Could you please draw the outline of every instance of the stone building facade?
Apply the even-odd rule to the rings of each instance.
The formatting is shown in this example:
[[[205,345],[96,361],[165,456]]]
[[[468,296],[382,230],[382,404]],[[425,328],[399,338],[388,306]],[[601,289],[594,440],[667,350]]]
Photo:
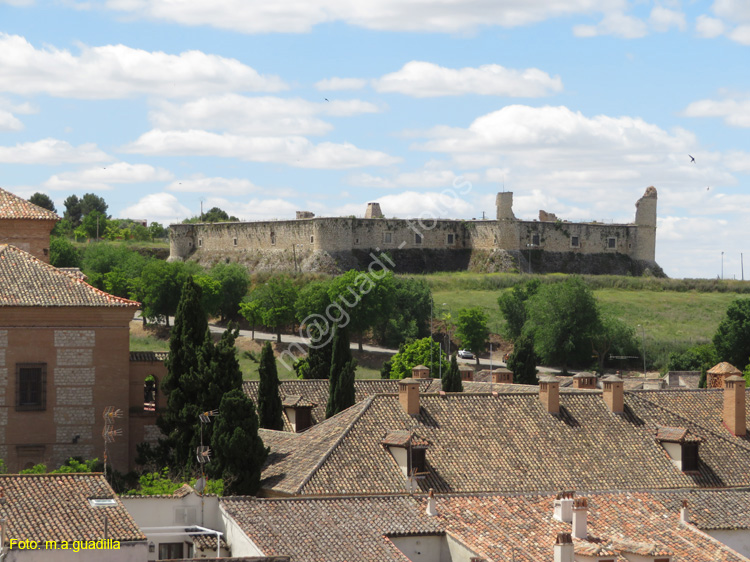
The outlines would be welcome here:
[[[512,208],[513,194],[509,192],[497,194],[497,218],[493,220],[470,221],[447,219],[395,219],[383,218],[376,203],[369,203],[365,218],[313,217],[299,212],[297,220],[170,225],[170,261],[193,259],[208,265],[219,261],[243,263],[254,269],[308,270],[343,269],[365,265],[372,260],[371,254],[385,252],[394,260],[398,271],[418,271],[472,269],[485,270],[560,271],[578,263],[582,272],[596,267],[597,259],[602,263],[599,273],[611,271],[618,274],[616,263],[631,273],[639,273],[646,268],[658,269],[655,260],[657,191],[650,186],[636,204],[635,222],[629,224],[577,223],[557,220],[553,214],[540,211],[540,220],[526,221],[515,219]]]

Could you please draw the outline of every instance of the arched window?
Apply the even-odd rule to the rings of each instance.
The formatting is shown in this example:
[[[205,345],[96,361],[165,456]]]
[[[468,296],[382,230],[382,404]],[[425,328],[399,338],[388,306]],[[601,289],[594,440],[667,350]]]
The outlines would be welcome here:
[[[152,374],[146,377],[144,381],[144,411],[155,412],[157,403],[158,381],[156,377]]]

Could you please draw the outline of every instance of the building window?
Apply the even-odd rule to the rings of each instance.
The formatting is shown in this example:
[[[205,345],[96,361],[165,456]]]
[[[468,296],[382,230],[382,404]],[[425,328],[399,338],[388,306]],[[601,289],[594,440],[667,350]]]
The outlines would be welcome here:
[[[159,560],[178,559],[184,558],[184,543],[159,543]]]
[[[355,245],[359,245],[360,244],[360,240],[359,238],[355,238],[354,243]]]
[[[455,234],[447,234],[447,244],[449,245],[453,245],[455,242]]]
[[[311,235],[310,238],[310,243],[313,244],[314,242],[314,236]]]
[[[409,468],[409,474],[412,475],[419,474],[423,474],[427,472],[426,467],[426,448],[410,448],[411,456],[411,465]]]
[[[539,234],[534,234],[532,237],[532,245],[537,246],[541,245],[540,244],[540,238]]]
[[[237,238],[233,238],[233,245],[236,246],[237,246],[238,241]]]
[[[422,235],[420,234],[415,233],[415,244],[417,245],[421,245],[422,243]]]
[[[144,381],[144,411],[151,412],[156,412],[157,397],[158,383],[156,377],[152,374],[146,377]]]
[[[580,247],[580,240],[578,236],[572,236],[571,239],[571,246],[574,247]]]
[[[682,443],[682,448],[681,465],[682,471],[699,471],[699,462],[698,447],[699,443],[695,442]]]
[[[384,234],[384,242],[387,243],[392,243],[392,234],[391,232],[387,232],[385,233]]]
[[[616,238],[614,237],[609,237],[607,241],[607,248],[610,249],[615,249],[616,247]]]
[[[27,363],[22,364],[17,364],[16,371],[16,410],[46,410],[46,364],[40,363],[35,364]]]
[[[270,235],[271,245],[275,245],[276,241],[275,233],[273,232],[271,232]]]
[[[202,247],[202,239],[199,239],[198,242],[198,246],[201,247]]]

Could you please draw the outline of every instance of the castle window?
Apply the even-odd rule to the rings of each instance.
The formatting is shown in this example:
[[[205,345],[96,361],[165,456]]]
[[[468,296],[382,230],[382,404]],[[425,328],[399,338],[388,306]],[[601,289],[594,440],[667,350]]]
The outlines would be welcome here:
[[[198,242],[198,246],[201,247],[202,245],[202,239],[199,239]]]
[[[455,242],[455,235],[453,234],[447,234],[447,244],[449,245],[453,245]]]
[[[417,245],[421,245],[422,243],[422,235],[420,234],[415,233],[415,244]]]
[[[534,234],[532,237],[532,245],[537,246],[541,245],[540,244],[540,238],[539,234]]]
[[[360,244],[360,240],[359,238],[355,238],[354,243],[355,245],[359,245]]]
[[[610,249],[615,249],[616,247],[616,238],[614,237],[609,237],[607,240],[607,248]]]
[[[42,363],[19,363],[16,367],[16,410],[46,410],[46,364]]]
[[[233,245],[236,246],[237,246],[238,241],[237,238],[233,238]]]
[[[273,232],[271,232],[270,235],[271,245],[275,245],[276,241],[275,233]]]
[[[571,239],[571,247],[580,247],[580,240],[578,236],[572,236]]]
[[[311,235],[310,238],[310,243],[313,244],[314,242],[314,236]]]
[[[384,243],[392,243],[392,233],[390,232],[385,232],[384,235]]]

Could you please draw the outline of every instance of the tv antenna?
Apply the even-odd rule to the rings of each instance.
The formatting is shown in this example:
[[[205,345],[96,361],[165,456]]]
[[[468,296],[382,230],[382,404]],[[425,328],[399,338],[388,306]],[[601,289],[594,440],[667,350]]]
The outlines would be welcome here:
[[[122,410],[114,407],[115,406],[106,406],[103,412],[104,425],[102,431],[102,435],[104,442],[104,477],[107,478],[108,450],[108,444],[114,442],[116,437],[122,436],[122,429],[114,427],[115,420],[123,417]]]
[[[203,444],[203,429],[204,425],[211,423],[211,418],[218,415],[218,410],[212,410],[210,411],[205,411],[199,415],[200,427],[200,445],[196,450],[196,457],[201,469],[201,476],[196,482],[196,490],[202,495],[206,485],[205,470],[205,464],[211,461],[211,452],[210,447]]]

